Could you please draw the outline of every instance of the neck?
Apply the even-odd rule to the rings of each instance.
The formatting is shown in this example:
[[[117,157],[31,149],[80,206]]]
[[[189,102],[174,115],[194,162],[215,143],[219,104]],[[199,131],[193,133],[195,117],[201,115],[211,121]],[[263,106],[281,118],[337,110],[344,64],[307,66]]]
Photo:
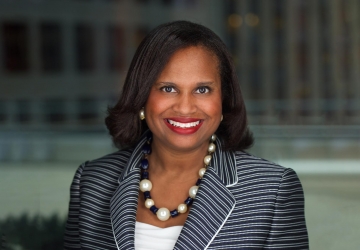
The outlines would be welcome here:
[[[185,151],[180,151],[174,150],[163,145],[155,140],[153,140],[152,147],[152,153],[148,156],[152,172],[160,172],[163,174],[176,176],[177,179],[182,176],[187,177],[192,173],[192,175],[197,176],[197,172],[204,166],[203,159],[207,155],[208,141],[196,149]]]

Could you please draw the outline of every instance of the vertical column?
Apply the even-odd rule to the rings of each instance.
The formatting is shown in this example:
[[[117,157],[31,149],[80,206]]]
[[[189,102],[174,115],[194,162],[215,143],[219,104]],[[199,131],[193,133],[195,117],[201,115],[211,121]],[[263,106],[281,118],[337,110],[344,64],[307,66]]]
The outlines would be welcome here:
[[[94,87],[97,88],[104,88],[101,83],[101,79],[108,79],[106,82],[106,88],[110,88],[111,83],[109,78],[109,74],[106,72],[109,72],[108,55],[107,49],[109,49],[109,32],[108,34],[109,26],[106,22],[100,22],[96,23],[95,30],[95,36],[97,67],[97,73],[99,81]],[[99,101],[94,99],[101,97],[99,96],[93,96],[96,108],[94,112],[96,112],[97,121],[103,121],[106,106],[100,107]],[[103,95],[101,89],[98,90],[99,95]]]
[[[29,40],[29,55],[30,73],[33,77],[34,76],[40,77],[39,76],[41,72],[41,58],[40,53],[41,55],[40,46],[40,29],[39,25],[40,25],[39,21],[36,19],[31,19],[28,23],[28,32],[29,32],[27,36]]]
[[[32,125],[37,128],[43,128],[47,126],[47,124],[45,120],[44,111],[44,104],[43,100],[35,99],[36,100],[31,100],[31,111],[30,109],[32,120]]]
[[[308,52],[309,61],[307,70],[309,74],[309,85],[311,88],[311,103],[312,111],[311,115],[314,122],[320,118],[321,108],[320,104],[321,92],[320,86],[321,78],[320,74],[321,70],[320,63],[320,43],[319,16],[319,1],[307,0],[307,15],[308,19],[307,26],[307,35],[309,38],[308,45],[309,54]]]
[[[7,128],[12,129],[16,129],[16,125],[18,125],[17,121],[16,120],[16,116],[18,112],[16,105],[17,105],[16,101],[14,100],[9,100],[6,102],[5,113],[7,117],[6,124]]]
[[[238,39],[239,48],[237,57],[239,61],[240,73],[240,86],[245,100],[249,100],[251,97],[251,93],[249,85],[250,85],[250,78],[249,71],[250,73],[249,54],[249,29],[244,21],[239,30],[239,34]],[[248,11],[248,0],[240,0],[236,6],[237,8],[236,13],[240,13],[243,21]]]
[[[65,19],[63,23],[63,35],[64,57],[64,75],[63,82],[64,86],[69,86],[67,87],[73,86],[79,84],[78,81],[79,79],[76,78],[76,50],[75,45],[76,47],[75,34],[75,24],[74,20],[70,19]],[[68,125],[77,124],[76,104],[73,94],[65,98],[65,108],[64,106],[66,117],[66,122]]]
[[[291,1],[285,1],[285,19],[286,27],[285,25],[286,47],[286,57],[285,61],[286,67],[286,76],[287,90],[285,91],[286,95],[288,110],[288,115],[287,113],[288,120],[291,124],[295,124],[297,112],[296,105],[297,102],[296,89],[297,82],[299,78],[298,73],[298,69],[297,60],[296,56],[298,52],[297,47],[297,32],[298,28],[297,21],[298,17],[296,11],[296,7],[298,4],[298,0],[293,0]]]
[[[3,110],[5,116],[5,120],[4,122],[0,122],[0,126],[7,125],[7,121],[9,120],[9,116],[10,114],[7,108],[9,101],[5,100],[7,93],[5,86],[6,82],[4,74],[5,70],[3,69],[5,68],[4,61],[5,60],[3,52],[4,52],[4,46],[3,27],[3,20],[0,14],[0,89],[6,93],[0,93],[0,102],[4,105]],[[0,150],[5,151],[5,147],[4,145],[4,149],[0,149]],[[2,155],[0,155],[0,158],[2,158]],[[11,126],[8,127],[11,128]]]
[[[341,28],[340,11],[339,13],[340,5],[340,1],[336,0],[329,0],[328,3],[330,4],[329,9],[331,33],[330,41],[330,64],[331,70],[330,75],[333,82],[331,86],[329,86],[333,91],[332,95],[333,99],[332,101],[335,108],[334,116],[334,120],[338,123],[342,120],[343,116],[345,95],[343,79],[342,74],[342,67],[341,63],[343,51],[342,52],[341,39],[343,39],[341,32]]]
[[[3,52],[4,50],[4,46],[3,27],[3,20],[0,15],[0,82],[3,83],[4,83],[4,80],[2,79],[4,74],[4,56]]]
[[[65,102],[65,106],[66,122],[67,126],[73,127],[78,125],[78,103],[76,99],[72,98],[67,98]]]
[[[350,88],[353,95],[351,96],[353,100],[351,108],[355,109],[355,116],[356,122],[360,122],[360,31],[359,33],[360,27],[360,19],[359,15],[360,3],[358,0],[350,0],[345,2],[346,6],[345,10],[349,17],[349,24],[350,40],[351,38],[350,45],[351,46],[350,50]]]
[[[198,9],[204,8],[205,7],[206,8],[207,18],[207,23],[211,24],[211,29],[217,34],[224,40],[224,39],[227,35],[226,27],[223,21],[223,17],[228,18],[228,13],[229,15],[227,8],[228,3],[226,1],[210,0],[209,3],[205,3],[204,1],[201,5],[199,0],[198,2],[193,5],[198,5]],[[214,17],[219,17],[216,19],[212,18]],[[193,6],[189,6],[190,9]]]
[[[136,41],[137,29],[140,28],[137,23],[133,23],[135,24],[131,24],[123,25],[124,33],[124,42],[125,46],[124,46],[126,49],[124,54],[125,56],[125,65],[130,65],[130,63],[135,53],[136,49],[135,41]]]
[[[44,90],[44,86],[40,86],[43,81],[41,81],[41,53],[40,48],[41,44],[40,29],[40,23],[38,19],[31,17],[30,21],[27,23],[28,27],[28,32],[27,36],[29,49],[29,71],[31,78],[31,88],[36,89],[37,96],[33,96],[32,98],[37,99],[39,95],[42,95]],[[27,86],[27,89],[30,89],[29,86]],[[31,116],[33,115],[31,111],[30,107]],[[29,118],[33,120],[33,117]]]
[[[75,37],[75,23],[70,19],[65,19],[63,25],[63,35],[64,57],[64,73],[65,77],[69,80],[73,80],[70,78],[75,74],[76,62]]]
[[[266,0],[261,0],[261,19],[260,19],[262,30],[262,42],[261,47],[263,59],[262,60],[262,73],[263,71],[262,84],[264,93],[263,94],[266,114],[265,115],[267,122],[274,117],[274,100],[275,98],[274,91],[276,88],[274,79],[275,67],[275,57],[274,52],[275,48],[274,43],[274,13],[273,2]]]
[[[95,38],[96,60],[97,64],[96,69],[98,75],[104,75],[107,70],[107,53],[106,48],[108,48],[107,44],[108,36],[107,30],[106,23],[102,22],[96,22],[95,25]]]

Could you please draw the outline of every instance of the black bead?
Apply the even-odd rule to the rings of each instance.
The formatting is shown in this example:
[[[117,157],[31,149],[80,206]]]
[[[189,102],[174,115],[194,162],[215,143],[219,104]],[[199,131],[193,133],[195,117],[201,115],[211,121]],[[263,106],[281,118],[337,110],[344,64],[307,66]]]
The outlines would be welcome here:
[[[152,133],[148,133],[147,136],[147,141],[149,144],[152,140]]]
[[[175,217],[179,215],[179,212],[175,209],[171,211],[170,212],[171,217]]]
[[[147,170],[149,166],[148,160],[146,159],[142,159],[141,162],[141,167],[143,170]]]
[[[155,215],[156,213],[158,210],[158,209],[154,204],[151,208],[150,206],[150,209]]]
[[[201,182],[201,179],[199,178],[196,183],[196,186],[199,186]]]
[[[189,197],[183,202],[187,205],[190,206],[192,204],[193,200],[191,197]]]
[[[147,171],[143,171],[145,172],[142,172],[142,179],[149,179],[149,173]]]
[[[151,152],[151,148],[149,144],[145,144],[142,149],[143,154],[150,154]]]
[[[146,191],[142,194],[144,194],[145,201],[147,199],[151,199],[150,191]]]

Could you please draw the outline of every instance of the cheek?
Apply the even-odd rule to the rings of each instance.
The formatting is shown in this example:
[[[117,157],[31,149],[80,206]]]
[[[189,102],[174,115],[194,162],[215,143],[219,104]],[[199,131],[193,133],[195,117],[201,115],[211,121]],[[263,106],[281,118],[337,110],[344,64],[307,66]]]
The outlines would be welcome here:
[[[157,114],[162,112],[166,106],[167,101],[166,100],[166,99],[162,97],[162,95],[154,91],[155,92],[151,92],[145,105],[145,109],[148,114],[148,116],[152,114]]]
[[[202,110],[204,110],[208,115],[209,116],[216,119],[221,116],[222,112],[222,102],[221,98],[220,98],[215,97],[210,100],[206,102],[202,102],[201,104]]]
[[[212,106],[211,104],[213,111],[214,109],[214,113],[219,113],[220,116],[222,112],[222,97],[220,93],[218,94],[212,98]]]
[[[222,110],[221,103],[216,104],[218,105],[213,105],[211,109],[212,115],[216,117],[216,119],[219,115],[220,117],[222,113]]]

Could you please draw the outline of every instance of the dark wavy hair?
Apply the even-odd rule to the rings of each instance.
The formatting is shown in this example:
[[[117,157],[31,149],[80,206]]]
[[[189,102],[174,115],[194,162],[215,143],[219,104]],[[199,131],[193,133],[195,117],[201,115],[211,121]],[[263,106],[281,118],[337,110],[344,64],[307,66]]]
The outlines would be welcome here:
[[[217,35],[209,29],[201,25],[186,21],[175,21],[168,23],[162,24],[150,32],[144,39],[139,46],[130,65],[120,98],[114,107],[108,107],[108,115],[105,120],[106,125],[115,145],[119,148],[127,146],[134,146],[141,136],[148,128],[146,122],[139,119],[139,111],[145,104],[148,98],[151,87],[160,74],[172,55],[178,50],[193,46],[199,46],[206,49],[215,55],[218,60],[221,83],[223,120],[215,133],[221,139],[223,150],[243,150],[249,148],[253,143],[253,139],[252,134],[248,128],[246,111],[244,102],[239,85],[231,56],[225,45]]]

